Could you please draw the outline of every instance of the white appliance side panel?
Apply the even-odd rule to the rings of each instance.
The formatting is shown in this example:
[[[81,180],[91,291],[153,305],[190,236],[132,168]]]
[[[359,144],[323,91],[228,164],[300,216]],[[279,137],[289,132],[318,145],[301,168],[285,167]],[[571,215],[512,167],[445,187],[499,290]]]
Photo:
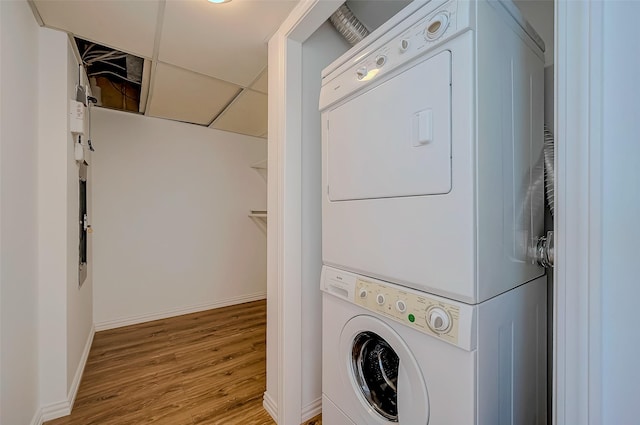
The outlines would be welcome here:
[[[392,78],[328,111],[326,120],[328,152],[327,163],[329,200],[334,201],[389,197],[410,196],[448,193],[451,188],[451,52],[444,51],[404,71],[401,78]]]
[[[532,264],[529,258],[529,250],[534,244],[534,238],[542,235],[544,210],[543,141],[544,64],[540,58],[514,31],[491,6],[483,2],[478,2],[477,69],[478,80],[477,187],[478,271],[479,301],[483,301],[544,274],[543,269]]]
[[[546,323],[547,313],[546,298],[547,284],[545,278],[540,278],[478,305],[478,348],[477,352],[478,364],[478,425],[513,424],[532,424],[541,425],[547,423],[547,396]]]
[[[448,194],[427,196],[362,200],[356,201],[330,202],[325,191],[323,197],[323,263],[354,272],[465,302],[474,303],[476,299],[475,280],[475,249],[474,150],[475,146],[473,125],[474,109],[473,34],[468,32],[441,46],[441,50],[450,50],[453,64],[451,93],[453,110],[451,131],[452,145],[452,189]],[[327,147],[326,126],[323,124],[323,188],[327,186]],[[403,102],[403,98],[394,96],[389,100],[393,106]],[[328,116],[323,112],[323,121]]]

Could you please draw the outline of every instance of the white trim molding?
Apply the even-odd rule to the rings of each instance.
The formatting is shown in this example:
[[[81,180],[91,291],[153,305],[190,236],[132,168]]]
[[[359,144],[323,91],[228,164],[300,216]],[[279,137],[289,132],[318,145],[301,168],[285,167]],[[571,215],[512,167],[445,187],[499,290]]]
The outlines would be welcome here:
[[[63,417],[69,415],[71,411],[71,406],[69,400],[63,400],[63,401],[52,403],[42,407],[40,410],[40,417],[43,422]]]
[[[302,423],[306,422],[322,413],[322,399],[321,397],[303,407],[301,413],[301,421]],[[263,406],[267,412],[275,421],[278,417],[277,410],[277,405],[271,396],[266,392],[265,392],[263,396]]]
[[[554,300],[554,343],[553,421],[554,425],[595,425],[601,423],[602,415],[601,329],[602,249],[602,126],[603,2],[556,1],[555,6],[555,23],[556,45],[555,54],[556,144],[556,201],[555,234],[556,238]]]
[[[69,389],[68,398],[70,406],[69,415],[74,405],[75,401],[80,385],[86,365],[90,352],[90,351],[95,334],[95,326],[92,326],[84,348],[82,353],[81,358],[75,373],[74,378]]]
[[[32,422],[32,425],[41,425],[47,421],[70,415],[75,401],[86,365],[89,355],[95,333],[95,326],[92,326],[85,344],[82,355],[72,382],[69,389],[66,400],[41,407],[38,411]]]
[[[268,180],[268,208],[270,217],[275,217],[268,222],[268,251],[276,250],[276,255],[268,254],[268,301],[276,304],[274,313],[268,313],[267,322],[269,339],[267,343],[267,391],[264,397],[264,406],[277,414],[277,424],[300,424],[302,415],[302,331],[301,327],[302,279],[301,251],[302,247],[301,135],[302,76],[302,45],[330,16],[343,2],[339,0],[313,0],[299,2],[269,42],[269,133],[268,137],[269,175],[275,177]],[[277,377],[277,393],[276,408],[267,405],[266,400],[274,400],[268,393],[275,390],[268,387],[275,373]],[[268,359],[277,356],[277,369],[273,369]],[[273,326],[277,327],[274,333]]]
[[[265,391],[264,395],[263,396],[263,407],[272,418],[275,422],[277,419],[277,404],[273,398]]]
[[[195,305],[151,313],[121,318],[99,322],[95,323],[95,330],[100,331],[122,327],[157,320],[214,309],[234,305],[265,299],[267,295],[265,291],[253,294],[239,296],[209,303]]]
[[[308,421],[322,413],[322,399],[321,397],[303,407],[302,410],[301,421],[304,422]]]
[[[39,408],[35,413],[33,418],[31,422],[30,421],[30,425],[43,425],[44,421],[43,417],[43,413],[42,409]]]

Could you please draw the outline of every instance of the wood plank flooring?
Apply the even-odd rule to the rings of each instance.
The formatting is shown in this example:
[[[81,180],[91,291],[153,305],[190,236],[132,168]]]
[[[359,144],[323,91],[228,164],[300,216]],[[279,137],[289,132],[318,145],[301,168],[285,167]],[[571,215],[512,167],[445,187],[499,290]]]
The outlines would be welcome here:
[[[140,324],[96,333],[73,410],[70,416],[50,421],[44,425],[135,425],[146,424],[169,425],[234,425],[271,425],[276,424],[262,406],[262,398],[266,383],[266,301],[259,301]],[[307,421],[307,425],[321,425],[321,417]]]

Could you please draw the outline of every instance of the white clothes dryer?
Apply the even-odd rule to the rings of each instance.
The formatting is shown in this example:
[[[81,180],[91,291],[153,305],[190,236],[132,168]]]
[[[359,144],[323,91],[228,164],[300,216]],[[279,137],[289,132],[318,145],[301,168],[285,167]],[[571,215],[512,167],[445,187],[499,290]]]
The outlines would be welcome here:
[[[511,1],[416,0],[324,70],[320,100],[322,122],[323,176],[322,227],[323,263],[423,291],[473,304],[482,302],[544,274],[544,270],[528,259],[537,237],[543,234],[543,43]]]
[[[330,425],[447,425],[546,424],[546,280],[540,278],[478,305],[470,305],[422,293],[396,285],[324,266],[322,276],[323,304],[323,423]]]

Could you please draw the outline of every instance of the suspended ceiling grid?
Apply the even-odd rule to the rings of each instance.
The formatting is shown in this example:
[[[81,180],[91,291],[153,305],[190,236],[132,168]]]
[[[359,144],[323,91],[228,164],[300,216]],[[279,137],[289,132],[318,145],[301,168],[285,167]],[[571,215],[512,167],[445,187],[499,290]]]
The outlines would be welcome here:
[[[147,101],[141,103],[145,115],[187,122],[258,137],[267,137],[267,41],[296,4],[296,0],[234,0],[229,3],[217,5],[201,0],[93,1],[61,0],[31,0],[34,12],[44,26],[62,30],[78,37],[145,58],[145,65],[150,71],[150,78],[143,82],[143,93],[148,93]]]

